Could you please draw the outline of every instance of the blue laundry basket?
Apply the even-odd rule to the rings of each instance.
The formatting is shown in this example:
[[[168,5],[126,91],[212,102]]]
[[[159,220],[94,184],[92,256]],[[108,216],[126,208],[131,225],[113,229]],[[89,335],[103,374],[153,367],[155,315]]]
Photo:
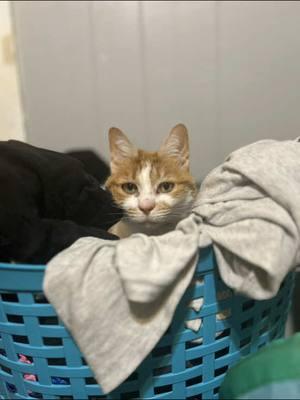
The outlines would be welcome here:
[[[217,399],[219,387],[228,368],[243,356],[256,351],[270,341],[283,335],[293,287],[293,274],[289,275],[283,283],[277,296],[270,300],[258,302],[234,295],[224,284],[219,277],[212,248],[202,250],[195,277],[178,307],[173,322],[159,343],[138,369],[116,390],[108,396],[103,395],[83,357],[78,348],[51,306],[47,302],[41,291],[45,266],[0,264],[0,399],[31,399],[35,398],[50,399],[135,399]],[[198,320],[198,332],[186,328],[187,321]],[[120,341],[123,333],[120,329]]]

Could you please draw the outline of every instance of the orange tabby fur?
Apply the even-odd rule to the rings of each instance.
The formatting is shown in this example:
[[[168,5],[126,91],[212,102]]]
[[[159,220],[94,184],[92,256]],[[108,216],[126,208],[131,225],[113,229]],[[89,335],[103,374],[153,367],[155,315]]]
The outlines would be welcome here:
[[[192,205],[197,193],[195,182],[189,171],[189,160],[188,137],[186,128],[181,124],[174,127],[169,136],[158,152],[148,152],[135,148],[124,134],[116,128],[111,128],[110,133],[111,167],[112,173],[106,183],[107,189],[111,191],[114,200],[117,205],[125,210],[127,216],[113,227],[110,231],[124,238],[134,232],[142,232],[148,234],[160,234],[173,229],[178,221],[190,213]],[[139,209],[141,198],[151,199],[156,206],[147,214]],[[126,193],[122,186],[128,182],[133,182],[138,188],[138,192],[133,195]],[[174,187],[169,193],[158,193],[159,184],[163,182],[171,182]]]

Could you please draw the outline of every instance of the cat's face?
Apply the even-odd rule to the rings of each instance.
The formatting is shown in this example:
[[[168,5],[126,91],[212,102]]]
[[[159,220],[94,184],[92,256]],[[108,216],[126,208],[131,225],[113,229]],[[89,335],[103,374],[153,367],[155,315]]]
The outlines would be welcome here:
[[[180,124],[174,127],[158,152],[147,152],[135,148],[124,134],[118,128],[110,128],[109,137],[111,157],[111,175],[106,182],[106,186],[111,192],[115,203],[125,211],[125,219],[130,222],[151,225],[170,223],[175,223],[189,214],[197,193],[195,181],[189,172],[189,156],[188,135],[185,126]]]

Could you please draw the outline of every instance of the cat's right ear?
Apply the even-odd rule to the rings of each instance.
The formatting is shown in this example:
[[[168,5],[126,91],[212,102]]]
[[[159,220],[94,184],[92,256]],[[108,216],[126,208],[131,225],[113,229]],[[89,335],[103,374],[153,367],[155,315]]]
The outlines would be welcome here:
[[[132,144],[124,133],[118,128],[113,127],[109,129],[109,143],[110,151],[111,167],[111,171],[114,172],[122,163],[126,159],[134,157],[137,153],[137,149]]]
[[[177,124],[171,131],[169,135],[162,145],[159,152],[165,156],[177,159],[178,163],[179,163],[180,167],[189,170],[189,147],[188,132],[186,127],[182,124]]]

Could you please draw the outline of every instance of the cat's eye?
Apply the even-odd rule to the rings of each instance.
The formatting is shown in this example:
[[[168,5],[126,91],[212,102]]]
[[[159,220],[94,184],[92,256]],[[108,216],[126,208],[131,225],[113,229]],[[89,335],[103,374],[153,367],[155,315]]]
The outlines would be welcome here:
[[[161,193],[167,193],[172,191],[175,185],[173,184],[175,183],[169,182],[163,182],[159,184],[158,188],[158,192]]]
[[[129,194],[133,194],[137,192],[138,190],[137,185],[133,183],[129,182],[122,184],[122,188],[125,192]]]

